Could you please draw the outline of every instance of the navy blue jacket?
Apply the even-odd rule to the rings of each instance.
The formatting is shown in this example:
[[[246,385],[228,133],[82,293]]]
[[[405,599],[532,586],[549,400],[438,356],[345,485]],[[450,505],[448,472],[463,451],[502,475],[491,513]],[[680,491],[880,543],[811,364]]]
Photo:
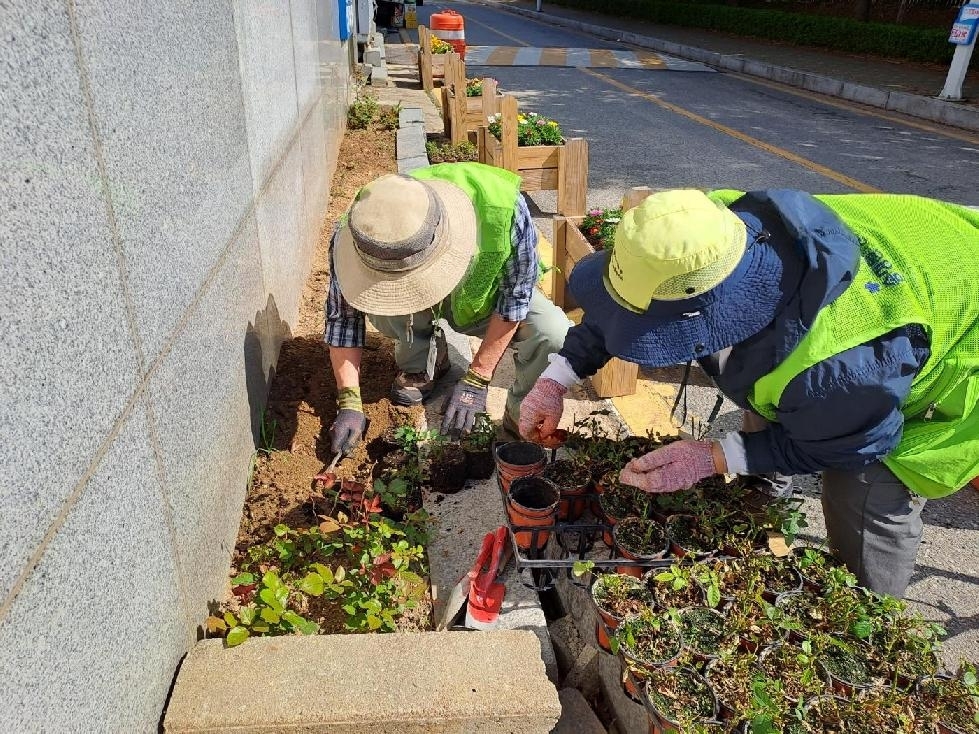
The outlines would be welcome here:
[[[826,469],[857,469],[885,457],[899,444],[904,426],[900,407],[908,395],[913,379],[930,354],[925,329],[912,324],[820,362],[791,380],[780,400],[777,419],[766,431],[742,434],[748,472],[756,473],[778,472],[788,474],[816,472]],[[859,247],[848,237],[831,235],[800,240],[788,234],[780,213],[792,205],[792,197],[783,197],[776,191],[751,192],[729,206],[755,231],[766,230],[787,271],[798,273],[798,286],[768,328],[718,355],[699,361],[724,394],[743,409],[752,410],[746,396],[756,381],[770,372],[804,338],[819,311],[847,288],[859,263]],[[560,352],[580,377],[591,376],[609,359],[600,330],[594,324],[572,327]]]

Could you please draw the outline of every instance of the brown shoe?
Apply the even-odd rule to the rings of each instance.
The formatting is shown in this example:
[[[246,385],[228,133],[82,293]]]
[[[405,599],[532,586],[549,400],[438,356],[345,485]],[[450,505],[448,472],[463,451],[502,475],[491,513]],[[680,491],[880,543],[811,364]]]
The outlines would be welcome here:
[[[447,352],[444,359],[440,358],[435,367],[433,379],[429,380],[426,373],[407,373],[402,371],[397,374],[391,388],[390,397],[393,403],[404,406],[412,406],[421,404],[433,390],[438,380],[449,371],[450,367]]]

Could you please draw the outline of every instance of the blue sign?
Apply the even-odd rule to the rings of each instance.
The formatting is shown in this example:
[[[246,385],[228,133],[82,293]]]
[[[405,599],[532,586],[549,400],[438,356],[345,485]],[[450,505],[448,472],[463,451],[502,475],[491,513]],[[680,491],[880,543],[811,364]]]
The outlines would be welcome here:
[[[974,43],[979,25],[979,4],[969,4],[961,6],[958,16],[952,27],[949,38],[950,43],[958,45],[970,45]]]

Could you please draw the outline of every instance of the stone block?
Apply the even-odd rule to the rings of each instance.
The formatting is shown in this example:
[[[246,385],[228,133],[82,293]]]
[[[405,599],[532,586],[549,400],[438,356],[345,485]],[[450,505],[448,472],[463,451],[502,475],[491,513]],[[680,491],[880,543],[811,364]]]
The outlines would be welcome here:
[[[363,54],[363,63],[374,67],[378,67],[384,65],[385,57],[383,53],[380,49],[366,49]]]
[[[599,671],[599,657],[601,653],[599,649],[593,646],[585,646],[581,650],[571,669],[562,682],[566,687],[575,688],[591,700],[595,700],[600,696],[601,686]]]
[[[403,127],[413,123],[419,123],[424,124],[425,121],[423,112],[421,108],[413,107],[403,107],[399,113],[399,126]]]
[[[426,156],[425,139],[425,133],[421,126],[417,125],[411,125],[399,129],[396,134],[396,145],[397,157],[399,160],[409,158],[422,156]]]
[[[370,85],[373,87],[384,87],[388,85],[389,77],[387,68],[384,66],[372,66],[370,73]]]
[[[723,69],[740,73],[743,71],[744,63],[744,58],[740,56],[736,55],[721,54],[718,60],[718,66]]]
[[[496,734],[545,734],[551,731],[562,711],[557,693],[544,674],[536,637],[527,631],[494,631],[468,634],[454,632],[376,635],[335,635],[252,639],[237,648],[226,649],[220,640],[205,640],[193,648],[183,663],[163,723],[167,734],[190,733],[305,732],[309,734]]]
[[[803,82],[802,86],[807,90],[826,95],[836,97],[841,96],[843,85],[843,81],[822,75],[806,73],[803,78]]]
[[[625,693],[622,683],[623,668],[620,658],[604,653],[599,653],[599,669],[603,694],[612,716],[622,734],[646,734],[650,731],[649,718],[645,707],[632,699]]]
[[[181,616],[181,598],[160,483],[152,453],[145,410],[141,401],[134,407],[37,565],[0,624],[0,678],[3,682],[0,732],[76,731],[129,732],[156,730],[175,666],[192,639],[192,629]]]
[[[0,332],[0,388],[4,397],[0,411],[4,448],[0,455],[3,477],[0,517],[0,598],[4,598],[133,394],[142,369],[131,334],[107,210],[64,6],[31,5],[29,10],[4,12],[4,41],[0,46],[4,105],[0,149],[5,174],[0,179],[0,259],[4,265],[0,301],[4,325]]]
[[[238,528],[252,453],[255,449],[258,418],[265,399],[266,377],[262,372],[266,345],[254,339],[263,319],[267,321],[268,306],[262,281],[256,223],[249,218],[200,300],[190,314],[181,335],[150,380],[148,390],[156,420],[165,471],[165,489],[173,512],[178,556],[188,591],[188,607],[197,623],[205,618],[207,602],[223,599],[226,589],[228,566]]]
[[[551,734],[607,734],[606,730],[582,694],[573,688],[563,688],[558,695],[562,710],[561,717]]]
[[[398,159],[398,169],[399,173],[407,173],[416,169],[430,165],[427,155],[423,156],[416,156],[408,158]]]
[[[941,121],[946,124],[965,129],[975,131],[979,131],[979,109],[969,106],[950,103],[946,102],[941,113]]]
[[[788,67],[778,66],[770,66],[770,76],[766,77],[780,83],[794,87],[802,87],[806,73],[799,70]]]
[[[944,107],[947,103],[937,99],[918,95],[891,91],[888,97],[886,109],[933,121],[941,121]]]
[[[774,66],[768,63],[750,59],[745,59],[742,71],[743,73],[768,79],[774,79]]]
[[[82,52],[88,67],[92,98],[134,304],[136,325],[148,360],[158,355],[248,211],[253,192],[234,20],[230,0],[202,3],[189,0],[161,3],[150,0],[108,0],[79,9],[77,20]],[[136,18],[139,22],[121,23],[119,18]]]
[[[840,96],[845,99],[856,102],[882,108],[886,106],[889,93],[885,90],[849,82],[844,82],[840,92]]]

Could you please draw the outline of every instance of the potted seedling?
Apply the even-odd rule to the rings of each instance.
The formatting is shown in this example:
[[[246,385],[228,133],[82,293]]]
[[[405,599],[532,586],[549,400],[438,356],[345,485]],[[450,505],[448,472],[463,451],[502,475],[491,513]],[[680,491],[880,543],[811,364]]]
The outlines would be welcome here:
[[[687,564],[674,564],[666,569],[651,569],[644,578],[651,587],[658,607],[665,609],[680,609],[691,606],[698,606],[703,604],[703,593],[700,586],[696,582],[692,566]]]
[[[622,620],[610,638],[610,647],[613,654],[622,653],[629,668],[639,682],[645,680],[650,672],[658,668],[674,665],[682,650],[683,643],[680,628],[670,616],[657,614],[651,609],[646,608],[636,615],[629,616]]]
[[[736,722],[751,707],[753,695],[753,683],[758,674],[757,657],[750,653],[731,648],[722,650],[718,656],[706,665],[705,676],[715,693],[720,707],[719,716],[724,722]]]
[[[868,690],[874,683],[871,660],[864,645],[842,640],[832,635],[813,635],[812,642],[819,651],[819,662],[829,679],[833,692],[844,697],[849,697],[860,691]]]
[[[459,444],[451,441],[445,436],[436,432],[432,432],[425,444],[429,484],[433,490],[447,494],[453,494],[464,488],[467,476],[467,465],[465,452]]]
[[[803,580],[804,585],[809,589],[815,592],[821,592],[829,580],[829,571],[842,565],[840,561],[827,550],[821,548],[808,546],[794,548],[791,557]]]
[[[632,516],[645,517],[648,513],[648,496],[638,488],[620,483],[618,479],[618,471],[612,471],[605,474],[596,488],[599,493],[597,506],[595,514],[600,517],[609,528],[603,535],[603,541],[611,548],[615,544],[611,529],[622,519]]]
[[[697,521],[695,516],[688,514],[678,514],[667,517],[666,528],[671,541],[671,550],[674,555],[681,558],[688,557],[692,559],[702,560],[711,556],[717,551],[717,546],[706,527]]]
[[[705,661],[717,657],[721,651],[726,635],[725,620],[722,614],[713,609],[703,606],[692,606],[681,610],[678,615],[685,645],[698,660]]]
[[[962,662],[955,676],[930,676],[921,680],[917,686],[916,695],[920,700],[924,709],[933,713],[941,734],[962,734],[979,731],[979,682],[975,665]]]
[[[718,706],[716,698],[704,677],[690,667],[653,670],[645,685],[645,695],[662,731],[693,732],[698,724],[706,724],[716,718]]]
[[[596,636],[601,647],[606,650],[610,649],[609,641],[605,630],[614,631],[625,617],[637,614],[654,606],[653,595],[645,583],[631,576],[614,573],[600,575],[592,587],[591,593],[601,618],[596,629]]]
[[[561,500],[558,510],[558,520],[573,522],[580,518],[587,506],[586,496],[591,486],[591,474],[587,464],[569,459],[559,459],[547,465],[540,475],[556,484],[561,493]]]
[[[781,680],[784,696],[790,703],[798,703],[812,696],[824,693],[826,689],[826,682],[821,672],[810,640],[805,640],[798,646],[782,642],[774,644],[762,650],[758,658],[758,667],[767,678]]]
[[[802,587],[802,581],[801,577],[791,564],[773,556],[753,556],[747,559],[747,568],[760,574],[762,597],[772,603],[781,594],[800,591]]]
[[[466,459],[466,473],[469,478],[479,480],[487,479],[492,476],[495,463],[492,451],[492,447],[495,440],[496,430],[488,414],[484,413],[478,413],[475,419],[473,429],[461,439],[461,443]]]
[[[633,516],[621,520],[613,528],[613,539],[617,554],[628,560],[646,563],[663,558],[669,550],[669,541],[662,525],[654,520]],[[616,570],[621,573],[641,578],[644,572],[640,566],[620,566]]]

